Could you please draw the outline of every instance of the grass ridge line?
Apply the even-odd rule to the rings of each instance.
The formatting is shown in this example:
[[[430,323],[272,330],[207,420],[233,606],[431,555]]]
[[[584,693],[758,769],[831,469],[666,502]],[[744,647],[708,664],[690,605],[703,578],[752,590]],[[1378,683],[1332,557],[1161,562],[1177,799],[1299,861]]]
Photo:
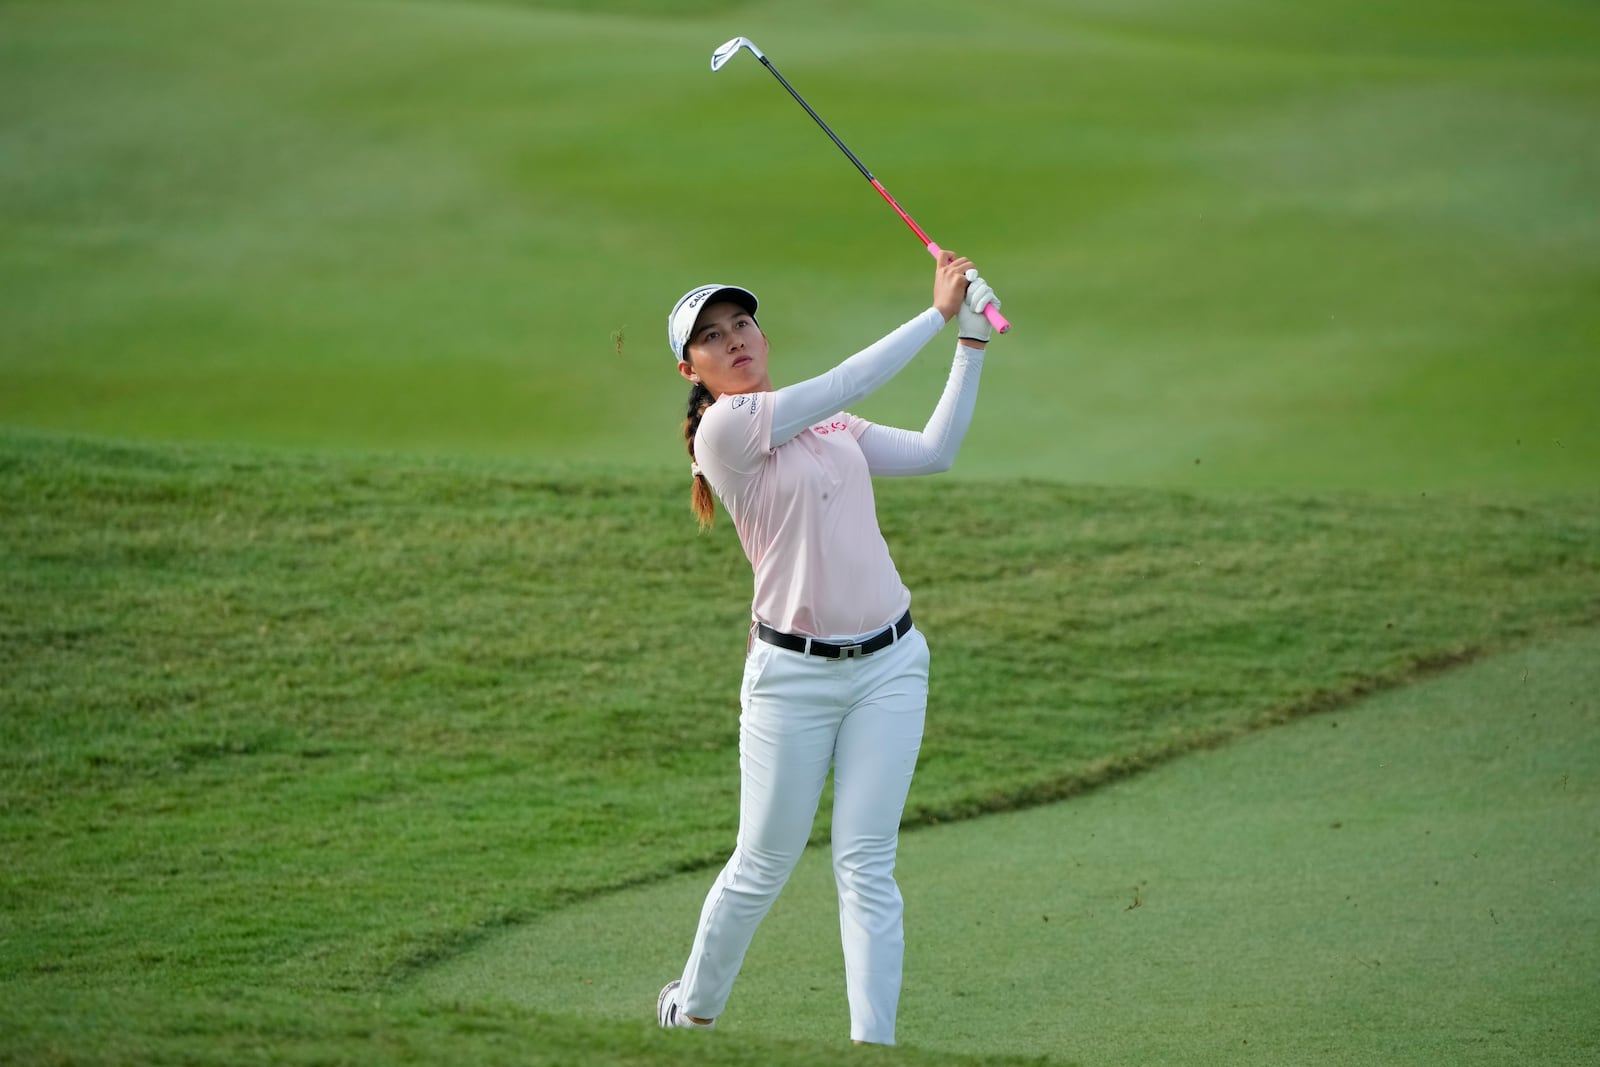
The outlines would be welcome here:
[[[947,824],[1024,811],[1081,797],[1138,776],[1197,752],[1214,750],[1270,729],[1349,707],[1366,698],[1412,686],[1491,658],[1600,625],[1600,613],[1563,622],[1518,640],[1492,645],[1472,645],[1414,656],[1400,672],[1362,676],[1341,687],[1322,690],[1269,709],[1245,723],[1191,732],[1171,741],[1100,759],[1084,770],[968,802],[921,808],[902,822],[902,832],[924,830]],[[600,887],[569,887],[559,892],[557,908],[544,913],[526,909],[492,917],[406,956],[381,976],[373,991],[397,991],[430,969],[466,955],[495,936],[533,923],[562,908],[659,883],[679,875],[713,870],[727,861],[725,850],[669,864],[657,871],[617,880]],[[807,848],[827,845],[827,834],[813,834]]]
[[[920,811],[901,828],[921,829],[946,823],[1026,810],[1072,799],[1132,778],[1191,754],[1216,749],[1272,728],[1344,708],[1380,693],[1401,689],[1535,642],[1600,623],[1597,617],[1501,646],[1474,646],[1413,657],[1403,671],[1363,676],[1340,688],[1322,690],[1272,708],[1250,720],[1222,727],[1190,732],[1168,742],[1148,746],[1095,761],[1084,770],[988,797],[971,805],[958,804]]]
[[[702,854],[670,863],[656,870],[613,880],[599,886],[566,886],[553,891],[554,907],[543,910],[524,908],[507,910],[456,930],[439,933],[430,943],[410,952],[382,972],[368,988],[369,992],[386,993],[397,992],[432,968],[462,957],[500,934],[519,929],[568,907],[630,890],[652,886],[677,876],[712,869],[726,862],[726,851]]]

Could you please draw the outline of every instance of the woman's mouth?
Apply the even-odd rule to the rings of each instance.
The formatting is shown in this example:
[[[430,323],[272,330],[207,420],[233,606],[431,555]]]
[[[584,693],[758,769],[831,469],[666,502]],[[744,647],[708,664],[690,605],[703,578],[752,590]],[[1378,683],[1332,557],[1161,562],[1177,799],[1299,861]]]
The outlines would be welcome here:
[[[752,362],[751,357],[746,356],[742,356],[735,359],[732,364],[732,367],[736,369],[746,365]]]

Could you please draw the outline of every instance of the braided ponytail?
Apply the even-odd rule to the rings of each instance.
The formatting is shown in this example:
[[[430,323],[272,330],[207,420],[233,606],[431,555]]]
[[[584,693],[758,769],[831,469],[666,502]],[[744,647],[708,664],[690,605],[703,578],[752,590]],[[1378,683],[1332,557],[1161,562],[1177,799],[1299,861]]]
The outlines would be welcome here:
[[[688,396],[686,415],[683,426],[687,450],[693,461],[695,457],[694,441],[702,416],[715,400],[703,383],[695,382]],[[691,507],[702,529],[710,529],[715,515],[714,496],[707,480],[695,467],[691,497]]]

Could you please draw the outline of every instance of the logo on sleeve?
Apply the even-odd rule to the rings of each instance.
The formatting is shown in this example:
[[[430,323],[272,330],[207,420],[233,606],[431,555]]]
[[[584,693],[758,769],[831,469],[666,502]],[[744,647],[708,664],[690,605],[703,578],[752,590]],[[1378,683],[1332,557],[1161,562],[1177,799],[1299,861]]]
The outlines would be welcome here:
[[[730,402],[730,409],[736,411],[749,406],[748,415],[755,416],[759,411],[761,403],[761,394],[756,394],[740,394],[733,397]]]

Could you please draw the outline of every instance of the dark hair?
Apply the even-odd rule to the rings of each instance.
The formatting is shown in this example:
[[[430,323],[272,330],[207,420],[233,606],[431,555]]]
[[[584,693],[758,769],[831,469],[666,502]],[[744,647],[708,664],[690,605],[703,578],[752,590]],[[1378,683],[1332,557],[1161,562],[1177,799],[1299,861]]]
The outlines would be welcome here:
[[[695,381],[688,395],[686,414],[683,427],[687,451],[693,460],[695,456],[694,441],[703,414],[714,402],[714,398],[704,384]],[[697,472],[693,475],[691,506],[702,530],[708,528],[713,524],[715,512],[713,493],[704,475]]]

